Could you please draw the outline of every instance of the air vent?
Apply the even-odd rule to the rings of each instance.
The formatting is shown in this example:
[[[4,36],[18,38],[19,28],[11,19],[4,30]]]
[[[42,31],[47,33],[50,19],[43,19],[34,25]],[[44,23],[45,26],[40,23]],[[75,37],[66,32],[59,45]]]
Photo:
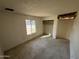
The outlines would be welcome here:
[[[5,8],[6,11],[9,11],[13,12],[15,10],[10,8]]]

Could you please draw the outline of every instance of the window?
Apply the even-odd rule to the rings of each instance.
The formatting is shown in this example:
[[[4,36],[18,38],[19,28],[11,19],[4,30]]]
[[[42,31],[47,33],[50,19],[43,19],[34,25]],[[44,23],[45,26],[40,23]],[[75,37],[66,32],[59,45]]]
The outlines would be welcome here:
[[[32,34],[36,32],[36,24],[35,20],[27,20],[25,21],[26,23],[26,27],[27,35],[28,35]]]

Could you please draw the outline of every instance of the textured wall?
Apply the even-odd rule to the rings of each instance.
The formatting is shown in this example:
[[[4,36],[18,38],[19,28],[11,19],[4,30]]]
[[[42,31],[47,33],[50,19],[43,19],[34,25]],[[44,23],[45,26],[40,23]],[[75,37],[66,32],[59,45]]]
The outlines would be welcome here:
[[[0,19],[0,56],[1,56],[4,54],[3,51],[2,47],[3,49],[2,42],[1,43],[2,40],[2,34],[1,36],[2,32],[2,26],[1,28],[2,23]],[[0,59],[3,59],[3,57],[0,57]]]
[[[43,28],[44,34],[50,34],[48,33],[53,34],[53,20],[46,20],[44,21],[43,22],[43,26],[44,30]]]
[[[70,38],[70,59],[79,59],[79,13],[78,11],[77,17],[74,22],[74,24]]]
[[[1,56],[3,56],[4,53],[3,53],[1,44],[0,43],[0,59],[5,59],[2,57]]]
[[[0,19],[2,24],[1,25],[2,30],[1,37],[2,35],[1,40],[3,47],[4,50],[7,50],[11,48],[16,46],[17,45],[22,43],[28,40],[41,34],[42,34],[42,23],[41,19],[37,17],[27,16],[17,14],[5,13],[0,13]],[[25,21],[27,19],[31,19],[36,20],[36,24],[37,28],[35,29],[37,29],[37,33],[33,34],[34,35],[27,36],[26,34]]]
[[[58,20],[58,24],[57,33],[57,37],[60,38],[69,39],[69,38],[72,28],[74,20]]]

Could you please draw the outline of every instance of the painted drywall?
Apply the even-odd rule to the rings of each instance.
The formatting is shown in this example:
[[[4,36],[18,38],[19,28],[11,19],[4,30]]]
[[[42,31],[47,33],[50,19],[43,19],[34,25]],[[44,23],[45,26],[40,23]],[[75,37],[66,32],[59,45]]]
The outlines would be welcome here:
[[[4,59],[3,52],[1,46],[0,47],[0,59]]]
[[[0,19],[2,23],[1,25],[2,31],[2,35],[1,33],[2,37],[1,39],[3,40],[1,41],[3,46],[3,50],[5,51],[16,46],[17,45],[18,45],[30,39],[42,34],[42,20],[40,18],[31,16],[27,16],[19,14],[7,13],[2,13],[1,11],[0,15]],[[31,19],[36,20],[36,25],[37,27],[36,28],[37,32],[35,34],[28,36],[26,34],[25,21],[27,19]]]
[[[53,39],[56,39],[57,31],[58,22],[57,15],[53,15],[49,17],[45,17],[44,20],[54,20],[53,27],[53,37],[52,35]]]
[[[3,54],[3,49],[1,48],[3,48],[1,40],[3,39],[1,39],[2,35],[1,37],[2,30],[1,25],[1,19],[0,21],[0,59],[5,59],[2,57],[1,56],[3,56],[4,52]]]
[[[57,17],[55,17],[53,27],[53,39],[56,39],[57,31],[58,21]]]
[[[45,34],[51,34],[52,36],[53,32],[53,20],[47,20],[43,21],[43,29],[44,27],[43,32]]]
[[[72,32],[70,38],[70,59],[79,59],[79,11],[77,15],[77,16],[74,22],[73,29],[72,27]]]
[[[0,59],[4,59],[4,53],[2,48],[1,39],[0,40]]]
[[[70,33],[71,33],[71,29],[73,25],[74,20],[58,20],[58,24],[57,33],[57,38],[60,38],[69,39]]]
[[[3,54],[4,56],[3,48],[2,50],[3,46],[2,48],[1,36],[1,27],[0,28],[0,59],[4,59]],[[0,26],[1,26],[1,22],[0,21]]]

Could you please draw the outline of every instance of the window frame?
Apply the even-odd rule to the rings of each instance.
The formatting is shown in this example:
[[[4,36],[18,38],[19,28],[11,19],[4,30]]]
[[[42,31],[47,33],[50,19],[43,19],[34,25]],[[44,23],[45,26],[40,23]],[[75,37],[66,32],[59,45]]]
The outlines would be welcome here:
[[[26,33],[27,35],[32,35],[33,34],[36,33],[36,21],[35,20],[29,20],[27,19],[27,20],[25,20],[25,24],[26,24]],[[29,26],[31,27],[29,28],[31,32],[30,33],[28,33],[28,24],[27,24],[27,21],[29,22]],[[33,23],[33,22],[35,22]],[[33,28],[34,27],[34,29]],[[35,30],[34,29],[35,29]],[[34,31],[33,30],[34,30]]]

